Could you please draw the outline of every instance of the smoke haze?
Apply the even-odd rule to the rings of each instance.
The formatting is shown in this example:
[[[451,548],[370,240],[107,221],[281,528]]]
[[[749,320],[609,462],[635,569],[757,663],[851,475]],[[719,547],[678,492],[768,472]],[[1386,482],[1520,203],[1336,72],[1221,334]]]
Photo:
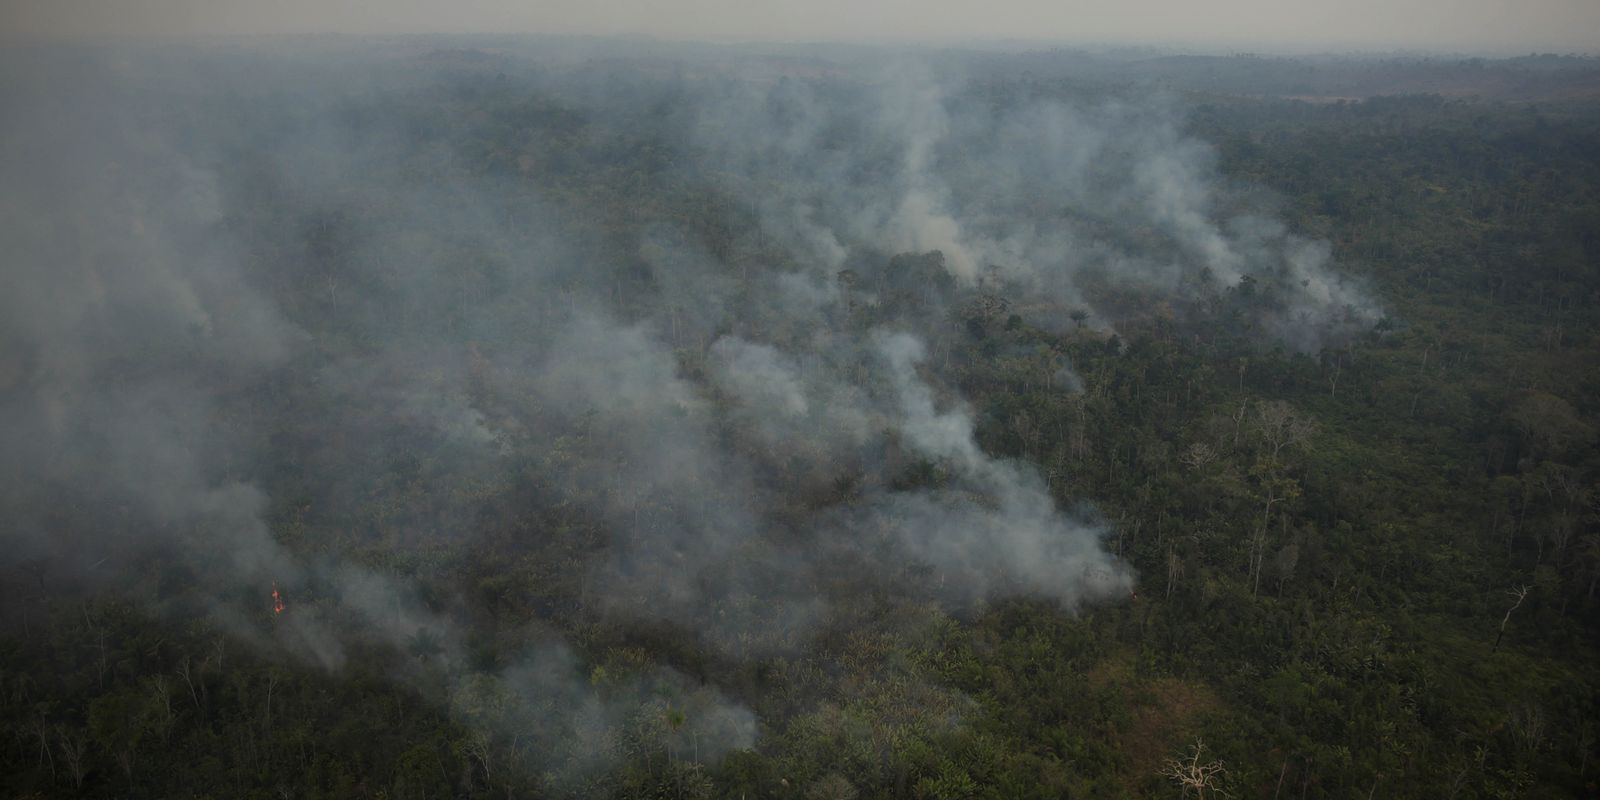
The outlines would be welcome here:
[[[1,19],[12,32],[49,35],[142,35],[146,36],[298,34],[541,33],[764,40],[921,40],[1024,39],[1028,40],[1174,42],[1228,46],[1268,42],[1279,46],[1482,48],[1520,52],[1542,48],[1595,48],[1600,12],[1587,0],[1532,0],[1514,5],[1492,0],[1367,0],[1292,4],[1239,0],[1199,4],[1169,0],[1143,0],[1112,5],[1074,0],[1046,3],[1035,0],[1007,0],[978,7],[955,2],[780,2],[755,5],[717,0],[585,3],[568,0],[516,3],[505,0],[462,0],[444,8],[416,0],[323,0],[288,0],[267,4],[228,0],[139,0],[135,2],[12,0]]]
[[[0,240],[0,444],[8,571],[129,593],[156,615],[199,615],[241,639],[332,671],[356,648],[394,652],[394,678],[428,690],[445,673],[437,703],[484,736],[509,736],[538,718],[544,746],[525,749],[545,769],[582,773],[624,748],[620,734],[658,703],[693,709],[684,736],[707,758],[754,744],[759,724],[744,698],[663,667],[598,677],[579,631],[590,625],[658,625],[733,662],[791,651],[817,634],[829,611],[860,602],[841,574],[961,613],[1002,597],[1043,597],[1070,611],[1126,597],[1135,578],[1104,546],[1105,523],[1069,512],[1032,466],[988,455],[946,363],[971,338],[1006,325],[1066,329],[1075,310],[1108,335],[1161,303],[1190,319],[1236,308],[1262,343],[1313,352],[1371,327],[1382,311],[1334,266],[1328,246],[1296,237],[1250,192],[1228,185],[1170,97],[1075,97],[1036,87],[986,85],[953,61],[864,58],[775,75],[744,74],[691,58],[664,69],[607,58],[496,60],[492,72],[433,70],[380,49],[284,58],[267,48],[240,53],[46,50],[16,54],[3,99]],[[482,596],[440,543],[517,553],[560,568],[528,583],[545,615],[509,633],[498,664],[470,656]],[[183,586],[149,586],[136,565],[155,557],[193,577]],[[1068,363],[1046,353],[1046,373],[1063,394],[1084,387]],[[484,149],[484,130],[520,129],[520,151]],[[511,118],[469,110],[484,95],[510,98]],[[261,606],[275,581],[293,601],[278,620]]]

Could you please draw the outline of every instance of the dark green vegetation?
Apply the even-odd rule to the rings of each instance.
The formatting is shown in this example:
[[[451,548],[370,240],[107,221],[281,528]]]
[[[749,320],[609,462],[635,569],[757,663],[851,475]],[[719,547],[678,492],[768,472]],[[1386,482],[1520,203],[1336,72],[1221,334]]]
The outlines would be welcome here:
[[[539,315],[561,295],[518,296],[507,253],[545,245],[534,231],[491,242],[399,227],[400,213],[351,201],[305,205],[248,146],[226,155],[222,226],[244,245],[246,271],[309,341],[269,377],[220,390],[220,418],[268,456],[216,468],[260,486],[272,537],[304,561],[344,559],[415,584],[417,601],[461,628],[406,630],[402,643],[352,641],[335,667],[309,663],[269,636],[239,637],[213,610],[206,570],[164,546],[134,553],[109,582],[36,560],[8,565],[0,655],[1,783],[13,797],[68,797],[1181,797],[1164,767],[1202,739],[1232,797],[1574,797],[1597,791],[1600,680],[1600,110],[1591,105],[1500,105],[1417,96],[1339,104],[1185,95],[1187,128],[1214,145],[1225,177],[1272,193],[1288,228],[1329,241],[1341,271],[1367,279],[1387,318],[1314,354],[1286,350],[1251,327],[1280,289],[1263,280],[1175,297],[1107,283],[1085,289],[1094,308],[1118,309],[1114,333],[1093,316],[949,279],[940,254],[858,254],[839,284],[875,288],[882,301],[849,306],[831,325],[856,336],[897,320],[927,338],[936,383],[970,403],[984,452],[1035,464],[1061,508],[1090,502],[1107,523],[1106,548],[1134,567],[1138,593],[1070,610],[1027,593],[948,603],[927,565],[836,557],[809,590],[828,599],[822,618],[766,648],[696,638],[704,620],[614,615],[586,582],[585,559],[608,545],[602,496],[627,489],[570,474],[627,474],[615,440],[637,433],[572,421],[557,439],[507,435],[493,470],[458,455],[445,437],[417,433],[404,400],[341,406],[324,387],[393,343],[456,343],[384,368],[458,386],[484,418],[511,429],[521,413],[503,342],[550,335]],[[733,292],[797,258],[751,232],[758,213],[710,178],[675,169],[669,100],[602,117],[491,70],[335,102],[332,112],[357,131],[406,131],[406,139],[367,141],[370,162],[344,168],[382,185],[425,185],[447,206],[481,181],[506,192],[495,212],[570,227],[571,281],[603,284],[622,317],[651,296],[640,233],[668,223],[703,250]],[[470,676],[507,669],[530,639],[561,633],[575,657],[554,667],[625,710],[597,755],[565,711],[501,724],[508,703]],[[800,528],[812,511],[857,503],[868,466],[820,471],[809,456],[761,453],[731,417],[717,433],[793,491],[774,526]],[[759,720],[754,746],[707,758],[689,728],[701,686],[713,686]],[[383,252],[450,264],[425,303],[380,277]],[[291,136],[315,108],[225,108],[251,137]],[[891,451],[884,468],[897,488],[950,482],[949,464]],[[688,322],[663,334],[684,377],[703,380],[710,343]],[[215,590],[273,631],[270,585],[247,583]],[[1040,75],[993,84],[994,95],[1100,90]],[[287,615],[332,604],[327,575],[289,590]],[[659,666],[687,677],[683,684],[627,688]],[[726,569],[762,580],[773,565],[732,555]],[[80,525],[116,509],[51,511]],[[1069,362],[1082,391],[1065,391],[1054,376]],[[761,324],[760,307],[725,325]]]

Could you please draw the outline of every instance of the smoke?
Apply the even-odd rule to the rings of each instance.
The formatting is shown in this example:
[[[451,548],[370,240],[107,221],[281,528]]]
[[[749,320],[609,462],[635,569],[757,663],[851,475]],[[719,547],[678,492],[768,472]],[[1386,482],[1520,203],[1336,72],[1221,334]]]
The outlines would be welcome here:
[[[672,670],[654,670],[642,675],[614,675],[602,666],[586,670],[566,646],[551,643],[517,659],[517,666],[496,674],[476,673],[452,689],[449,699],[451,714],[476,730],[511,743],[526,753],[537,753],[540,762],[570,782],[661,746],[684,757],[714,762],[732,750],[747,749],[755,745],[757,723],[753,714],[710,687],[696,687]]]
[[[1306,352],[1369,328],[1382,312],[1358,284],[1334,272],[1326,244],[1303,241],[1270,219],[1269,210],[1220,177],[1211,147],[1181,132],[1180,113],[1169,98],[1077,98],[1067,89],[1034,84],[984,84],[938,75],[928,67],[896,63],[856,80],[781,80],[773,85],[737,81],[699,108],[691,137],[716,170],[722,188],[760,207],[762,229],[817,264],[838,269],[858,248],[881,253],[940,251],[952,277],[973,286],[987,275],[1006,281],[1017,295],[1051,301],[1039,323],[1060,325],[1068,307],[1086,308],[1103,325],[1129,321],[1132,311],[1099,286],[1146,293],[1157,300],[1192,305],[1250,283],[1272,293],[1249,308],[1269,337]]]
[[[151,544],[199,550],[256,580],[279,571],[287,558],[260,521],[268,499],[239,475],[233,396],[255,375],[283,364],[300,335],[253,286],[218,223],[224,212],[215,174],[170,145],[141,118],[137,99],[82,86],[76,96],[9,85],[6,118],[0,130],[0,173],[5,176],[0,242],[6,255],[0,283],[0,447],[0,470],[11,532],[7,560],[43,562],[71,577],[106,559],[120,559]]]
[[[1082,306],[1107,327],[1134,319],[1108,286],[1200,308],[1205,297],[1262,286],[1250,309],[1271,337],[1310,350],[1376,317],[1376,308],[1331,269],[1327,246],[1302,241],[1225,190],[1206,146],[1183,135],[1169,106],[1117,99],[1084,104],[1031,89],[978,85],[907,63],[830,68],[820,78],[755,81],[721,73],[663,78],[624,66],[541,66],[507,79],[446,78],[378,59],[323,85],[324,61],[292,67],[261,52],[179,80],[170,61],[145,55],[123,65],[89,56],[80,72],[5,85],[0,233],[0,443],[9,569],[46,568],[139,593],[159,616],[180,603],[173,593],[129,585],[139,557],[157,553],[196,578],[181,598],[237,637],[333,671],[372,649],[395,655],[394,676],[423,692],[447,674],[437,699],[457,720],[552,772],[584,773],[660,744],[708,758],[753,745],[757,721],[743,699],[683,677],[698,656],[736,663],[793,652],[912,563],[932,577],[907,591],[961,609],[1015,594],[1049,597],[1070,611],[1126,593],[1134,578],[1103,548],[1104,525],[1067,514],[1029,465],[990,457],[976,442],[974,417],[937,365],[960,335],[950,311],[1004,292],[1045,325]],[[484,592],[457,563],[468,552],[517,579],[540,621],[490,668],[467,656]],[[680,664],[609,669],[576,631],[668,631]],[[276,580],[291,599],[281,620],[266,613],[266,591]],[[1082,389],[1069,364],[1049,363],[1058,390]],[[903,480],[923,464],[936,479]]]
[[[1068,607],[1131,589],[1133,577],[1100,546],[1101,530],[1061,514],[1037,475],[1026,465],[994,460],[982,452],[973,439],[973,420],[964,409],[937,411],[930,388],[919,379],[915,369],[925,356],[920,342],[907,334],[878,335],[876,343],[887,367],[900,407],[899,431],[918,453],[951,465],[956,478],[951,490],[890,495],[869,512],[868,525],[885,528],[915,557],[935,567],[952,590],[973,600],[1007,590],[1053,597]]]

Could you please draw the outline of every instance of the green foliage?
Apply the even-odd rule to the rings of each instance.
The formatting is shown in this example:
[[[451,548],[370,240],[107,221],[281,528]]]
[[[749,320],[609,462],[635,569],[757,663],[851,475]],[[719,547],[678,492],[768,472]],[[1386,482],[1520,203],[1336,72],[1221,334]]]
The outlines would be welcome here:
[[[1107,544],[1142,576],[1136,597],[1075,613],[1029,597],[997,602],[959,619],[939,608],[918,565],[888,564],[889,585],[838,593],[814,640],[775,638],[777,655],[724,664],[669,621],[628,627],[607,621],[575,565],[606,542],[603,526],[580,513],[605,487],[559,480],[581,464],[606,464],[605,431],[582,428],[539,452],[513,441],[508,475],[457,473],[444,443],[404,434],[403,426],[320,408],[261,435],[314,442],[349,424],[395,430],[388,453],[317,450],[327,472],[362,476],[339,509],[308,508],[299,464],[265,466],[275,534],[298,553],[343,552],[416,579],[430,608],[461,602],[488,631],[470,645],[476,672],[437,664],[443,633],[417,629],[402,653],[357,652],[339,673],[278,662],[271,649],[239,645],[195,611],[135,611],[110,596],[30,605],[26,626],[0,637],[0,720],[5,726],[0,787],[17,797],[776,797],[805,799],[1174,796],[1159,768],[1200,737],[1227,765],[1234,796],[1581,796],[1595,793],[1600,546],[1600,340],[1600,122],[1591,106],[1535,108],[1410,98],[1331,105],[1206,97],[1193,116],[1231,176],[1275,188],[1295,229],[1331,239],[1338,259],[1378,287],[1391,318],[1375,332],[1313,356],[1269,348],[1239,325],[1239,309],[1271,301],[1271,282],[1247,279],[1208,316],[1154,309],[1105,335],[1076,310],[1059,329],[1038,327],[996,287],[958,287],[937,252],[899,254],[837,274],[842,291],[882,297],[850,321],[861,326],[947,308],[940,361],[974,404],[985,450],[1033,464],[1063,507],[1088,497],[1106,518]],[[446,86],[384,101],[424,139],[449,138],[469,175],[534,183],[605,227],[639,220],[680,222],[727,263],[781,265],[784,257],[742,237],[751,211],[679,175],[647,127],[589,119],[553,97]],[[517,652],[524,629],[551,625],[580,643],[580,674],[602,697],[648,666],[667,665],[730,691],[759,714],[763,734],[755,749],[701,760],[683,698],[661,698],[634,717],[604,770],[538,761],[571,732],[518,729],[507,685],[482,676]],[[291,308],[368,304],[375,323],[312,330],[330,363],[384,331],[385,285],[330,291],[360,230],[336,210],[288,211],[263,199],[261,213],[302,231],[303,254],[278,273],[280,301]],[[452,292],[492,296],[501,284],[502,253],[447,252]],[[943,484],[945,465],[910,459],[891,478],[902,490]],[[300,409],[314,370],[243,401]],[[485,530],[473,549],[436,542],[429,534],[465,518]],[[437,316],[405,324],[469,334],[476,322],[447,302]],[[859,486],[845,478],[815,486],[816,504],[848,504]],[[434,678],[402,683],[384,679],[395,661]],[[431,179],[440,167],[421,157],[391,168]],[[583,173],[595,147],[607,150],[611,172]],[[1052,377],[1069,362],[1083,386],[1070,392]],[[149,560],[151,580],[181,583],[158,558]],[[853,589],[859,574],[843,564],[829,579]],[[1495,636],[1518,585],[1530,592]],[[682,342],[685,372],[695,370],[698,343]],[[387,230],[402,247],[445,247]],[[618,295],[643,277],[618,268]]]

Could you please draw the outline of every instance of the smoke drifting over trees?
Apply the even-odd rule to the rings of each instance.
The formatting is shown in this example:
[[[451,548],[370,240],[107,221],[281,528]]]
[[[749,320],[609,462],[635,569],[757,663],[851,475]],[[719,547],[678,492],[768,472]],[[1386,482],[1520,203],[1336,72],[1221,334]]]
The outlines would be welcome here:
[[[623,754],[639,720],[666,720],[674,745],[705,760],[755,743],[759,724],[744,698],[662,666],[596,678],[584,630],[599,623],[664,629],[718,659],[737,662],[798,649],[867,593],[896,593],[962,613],[1007,596],[1043,597],[1068,610],[1126,599],[1136,579],[1104,544],[1113,531],[1091,514],[1068,513],[1033,465],[987,454],[947,362],[964,340],[1007,325],[1106,330],[1163,313],[1179,328],[1230,316],[1270,346],[1313,352],[1370,328],[1381,310],[1332,264],[1327,245],[1295,237],[1249,190],[1226,183],[1170,98],[1088,96],[966,79],[955,64],[895,60],[805,61],[790,74],[746,74],[715,60],[542,62],[530,56],[441,74],[381,52],[316,55],[14,52],[4,89],[0,307],[0,444],[8,571],[52,588],[113,586],[155,617],[203,618],[264,651],[338,671],[356,654],[389,653],[392,679],[411,684],[485,737],[544,731],[518,767],[581,772]],[[532,590],[546,616],[492,629],[454,549],[482,545],[555,565]],[[1078,392],[1083,383],[1058,356],[1045,353],[1054,392]],[[290,599],[286,614],[267,614],[262,603],[274,580]],[[484,636],[514,641],[486,663],[472,653]],[[500,99],[492,112],[468,108],[486,95]]]
[[[1101,321],[1113,322],[1130,312],[1090,288],[1147,292],[1156,302],[1188,301],[1238,288],[1243,278],[1274,281],[1280,293],[1254,311],[1266,334],[1309,352],[1375,323],[1382,313],[1362,291],[1331,268],[1327,246],[1299,239],[1221,181],[1207,145],[1183,134],[1178,113],[1167,99],[1143,96],[1070,100],[1033,87],[976,84],[906,64],[892,64],[862,82],[781,80],[776,87],[736,83],[698,115],[696,131],[724,186],[760,208],[763,228],[815,263],[841,266],[852,251],[864,247],[888,253],[940,251],[951,275],[966,286],[988,277],[1017,284],[1020,290],[1061,303],[1088,306]]]

